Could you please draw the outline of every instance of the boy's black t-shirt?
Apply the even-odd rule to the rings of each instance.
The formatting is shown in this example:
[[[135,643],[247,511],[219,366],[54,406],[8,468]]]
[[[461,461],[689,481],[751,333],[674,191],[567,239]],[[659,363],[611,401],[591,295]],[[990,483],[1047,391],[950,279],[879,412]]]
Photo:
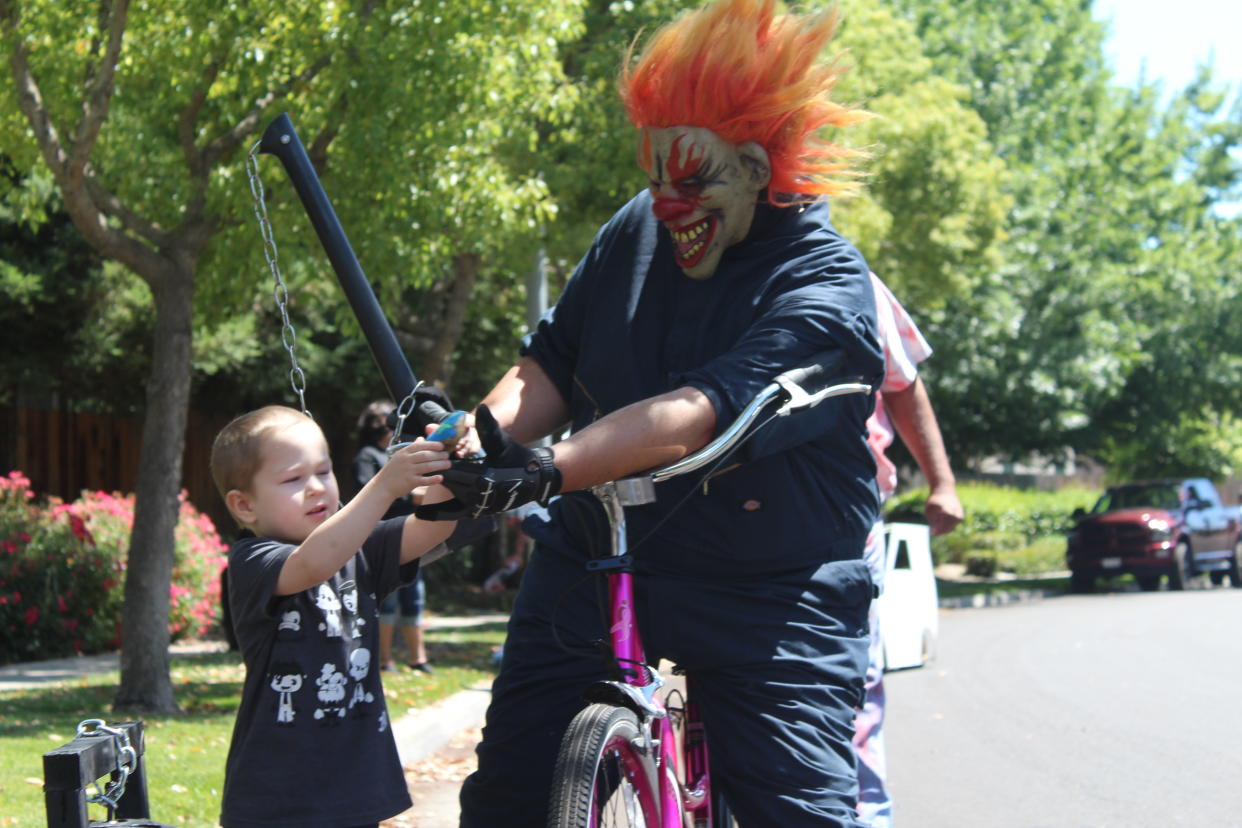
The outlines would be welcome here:
[[[231,611],[246,667],[246,678],[226,766],[221,824],[229,828],[288,826],[335,828],[377,822],[408,809],[411,804],[386,709],[377,660],[378,601],[417,574],[417,561],[401,567],[399,550],[405,517],[381,522],[353,558],[326,583],[290,596],[273,595],[281,569],[295,545],[253,536],[242,537],[230,548],[228,578]]]

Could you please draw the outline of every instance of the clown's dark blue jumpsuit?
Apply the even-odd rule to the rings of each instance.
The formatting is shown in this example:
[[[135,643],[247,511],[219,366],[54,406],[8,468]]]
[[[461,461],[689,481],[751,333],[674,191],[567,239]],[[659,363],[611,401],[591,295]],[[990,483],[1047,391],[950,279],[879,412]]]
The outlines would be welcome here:
[[[769,426],[751,442],[742,463],[703,481],[691,474],[658,486],[658,503],[626,510],[637,570],[638,616],[649,658],[665,657],[690,671],[709,735],[714,783],[722,785],[741,826],[854,826],[855,773],[851,742],[854,707],[860,703],[867,660],[867,612],[873,589],[862,555],[866,535],[877,516],[878,498],[864,424],[874,401],[852,394]],[[575,431],[626,405],[685,386],[699,388],[715,406],[718,432],[776,375],[825,350],[843,350],[849,373],[876,382],[883,370],[867,267],[858,252],[829,225],[827,205],[759,207],[748,239],[728,249],[711,279],[691,280],[676,265],[669,235],[651,216],[651,197],[643,192],[604,225],[559,300],[524,343],[523,353],[534,357],[568,403]],[[584,574],[583,561],[606,553],[603,516],[589,494],[573,493],[552,501],[549,522],[527,523],[537,542],[516,602],[479,754],[479,769],[462,787],[463,827],[543,826],[558,743],[589,684],[604,677],[604,663],[590,642],[604,639],[597,582]]]

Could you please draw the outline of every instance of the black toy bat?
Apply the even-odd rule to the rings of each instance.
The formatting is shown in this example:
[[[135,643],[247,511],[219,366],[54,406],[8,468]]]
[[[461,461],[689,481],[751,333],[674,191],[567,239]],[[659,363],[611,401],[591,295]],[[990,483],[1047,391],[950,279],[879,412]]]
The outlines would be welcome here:
[[[273,120],[265,130],[259,143],[260,152],[276,156],[283,164],[300,198],[361,328],[390,394],[395,401],[403,401],[417,387],[417,381],[385,316],[289,116],[285,113]],[[443,422],[450,417],[451,404],[445,394],[433,386],[422,386],[410,417],[417,428],[409,430],[420,437],[426,424]],[[449,434],[433,435],[434,439],[445,439]],[[461,416],[453,416],[452,423],[460,422]]]

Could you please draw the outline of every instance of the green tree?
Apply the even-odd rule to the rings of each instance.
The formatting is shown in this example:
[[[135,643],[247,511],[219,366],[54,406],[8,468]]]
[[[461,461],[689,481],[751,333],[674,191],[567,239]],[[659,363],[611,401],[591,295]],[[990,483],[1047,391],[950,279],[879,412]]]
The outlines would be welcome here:
[[[488,257],[501,257],[550,215],[546,186],[514,164],[535,145],[534,123],[561,105],[558,42],[574,34],[576,0],[523,4],[476,0],[407,4],[379,2],[242,3],[31,0],[0,0],[0,22],[9,70],[0,117],[0,146],[24,182],[28,171],[47,170],[75,227],[101,257],[121,263],[147,284],[154,313],[134,532],[130,552],[118,707],[163,711],[176,709],[167,662],[167,601],[177,494],[196,328],[224,331],[212,341],[237,344],[243,331],[223,324],[264,285],[242,167],[243,153],[265,124],[283,109],[291,110],[347,229],[385,299],[399,304],[406,285],[447,281],[450,296],[467,295],[473,267]],[[294,199],[268,185],[285,262],[308,262],[319,256]],[[289,279],[300,302],[340,304],[321,268],[290,266]],[[414,314],[421,326],[441,319],[435,344],[441,354],[451,353],[460,313]],[[26,197],[11,184],[2,195],[12,204]]]
[[[937,403],[949,445],[960,455],[1055,453],[1069,447],[1107,460],[1139,456],[1155,430],[1171,430],[1226,409],[1219,381],[1194,382],[1162,397],[1165,410],[1157,412],[1139,388],[1153,388],[1151,373],[1175,374],[1180,349],[1215,355],[1210,365],[1228,364],[1237,351],[1204,317],[1199,301],[1230,301],[1224,274],[1237,272],[1239,261],[1227,240],[1237,236],[1237,224],[1214,217],[1210,207],[1237,189],[1237,110],[1230,112],[1205,78],[1163,110],[1153,89],[1121,90],[1113,86],[1103,58],[1104,26],[1091,18],[1091,4],[1077,0],[1041,0],[1037,3],[925,0],[901,0],[895,6],[913,22],[938,73],[970,89],[970,104],[986,122],[990,139],[1010,171],[1008,191],[1012,199],[1001,265],[969,294],[933,317],[928,327],[939,352],[932,370],[939,385]]]
[[[926,314],[955,303],[999,264],[998,248],[1009,203],[1004,191],[1005,168],[990,144],[986,126],[970,106],[968,89],[937,76],[910,22],[894,16],[886,4],[868,0],[850,0],[840,5],[845,17],[835,45],[844,51],[843,60],[852,67],[835,92],[842,101],[861,102],[876,116],[841,137],[849,144],[865,149],[871,156],[862,194],[834,205],[834,220],[859,247],[872,268],[916,314]]]

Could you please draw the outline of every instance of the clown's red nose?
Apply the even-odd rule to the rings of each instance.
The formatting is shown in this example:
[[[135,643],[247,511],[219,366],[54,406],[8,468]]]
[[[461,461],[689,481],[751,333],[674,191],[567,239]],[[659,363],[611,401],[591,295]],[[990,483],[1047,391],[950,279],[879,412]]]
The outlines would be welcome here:
[[[688,199],[665,197],[654,198],[652,209],[654,216],[661,222],[674,221],[693,212],[695,208],[694,203]]]

